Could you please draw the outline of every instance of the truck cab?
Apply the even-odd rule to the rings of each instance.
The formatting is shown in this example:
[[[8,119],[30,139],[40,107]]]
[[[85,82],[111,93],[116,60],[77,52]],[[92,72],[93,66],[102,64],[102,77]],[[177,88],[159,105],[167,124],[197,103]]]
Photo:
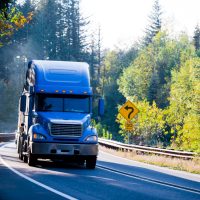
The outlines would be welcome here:
[[[98,135],[95,129],[91,123],[92,109],[92,102],[93,96],[90,84],[89,66],[87,63],[79,62],[53,61],[34,60],[29,62],[26,77],[24,88],[19,101],[18,130],[16,134],[17,146],[17,150],[20,158],[26,162],[31,166],[34,166],[39,158],[46,159],[61,159],[64,161],[68,159],[83,164],[86,162],[86,168],[95,169],[98,151]],[[102,98],[99,101],[99,114],[103,115],[104,105]]]

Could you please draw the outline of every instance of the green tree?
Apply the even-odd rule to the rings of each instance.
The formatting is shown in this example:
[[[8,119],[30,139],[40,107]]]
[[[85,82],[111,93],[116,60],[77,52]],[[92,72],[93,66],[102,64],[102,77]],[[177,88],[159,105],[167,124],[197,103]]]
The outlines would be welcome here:
[[[119,93],[118,88],[117,81],[116,81],[120,76],[124,68],[126,68],[134,59],[137,55],[137,50],[136,48],[132,48],[126,52],[120,51],[111,51],[106,54],[104,61],[104,67],[102,67],[102,72],[103,76],[101,81],[104,86],[103,90],[105,101],[106,106],[105,113],[104,117],[102,119],[102,123],[107,127],[108,131],[113,133],[113,138],[115,138],[119,137],[117,133],[119,129],[117,124],[115,120],[118,112],[118,103],[122,104],[125,102],[125,98]]]
[[[27,16],[24,16],[24,14],[18,10],[16,6],[8,3],[12,2],[13,1],[1,1],[0,8],[0,47],[4,46],[3,45],[3,44],[7,44],[11,40],[11,36],[18,30],[23,28],[25,24],[29,23],[32,19],[32,17],[33,13],[26,13]],[[9,5],[9,10],[8,8]]]
[[[154,101],[151,106],[146,100],[142,101],[134,102],[134,103],[139,110],[140,111],[136,117],[131,121],[134,125],[134,129],[130,137],[130,142],[135,144],[146,145],[156,146],[161,145],[159,146],[167,145],[170,143],[169,142],[165,136],[165,125],[166,127],[165,118],[165,114],[163,110],[158,108]],[[127,133],[125,130],[125,121],[119,114],[117,120],[119,124],[120,122],[120,129],[121,129],[119,133],[125,136],[125,140],[127,141]],[[131,102],[132,101],[134,100],[130,98]]]
[[[27,10],[21,10],[21,6],[17,4],[14,8],[14,5],[10,5],[8,11],[7,10],[8,16],[7,18],[3,17],[3,13],[0,13],[0,51],[0,80],[4,80],[4,81],[8,82],[10,70],[9,69],[9,68],[17,65],[12,63],[15,61],[16,53],[17,51],[19,54],[21,46],[27,41],[27,28],[30,23],[32,23],[33,15],[33,10],[31,9]],[[26,13],[26,17],[22,14],[22,13]]]
[[[198,56],[200,57],[200,29],[198,23],[195,28],[194,33],[193,40],[196,51]]]
[[[17,4],[12,11],[12,5],[8,11],[8,16],[7,20],[2,14],[0,17],[0,42],[6,44],[0,48],[0,80],[1,96],[2,98],[0,104],[1,111],[0,118],[0,127],[2,127],[6,124],[12,124],[15,126],[17,115],[17,109],[18,99],[23,86],[24,76],[27,65],[27,60],[34,59],[43,59],[66,60],[88,61],[90,53],[86,47],[85,40],[85,34],[83,31],[86,25],[83,18],[80,13],[79,6],[79,1],[75,0],[44,0],[40,1],[36,0],[28,0],[21,4]],[[22,13],[29,13],[30,11],[31,15],[23,16]],[[5,24],[5,28],[6,29],[1,29]],[[7,29],[6,28],[7,25],[9,25]]]
[[[168,99],[170,88],[171,74],[171,70],[175,68],[179,69],[180,63],[184,62],[189,58],[195,55],[194,49],[186,35],[181,35],[177,41],[169,38],[165,32],[159,32],[154,38],[151,44],[150,44],[145,48],[141,50],[138,56],[132,64],[127,68],[123,72],[123,74],[120,78],[118,82],[119,86],[119,90],[126,98],[132,96],[134,97],[136,101],[139,100],[140,101],[146,99],[151,103],[155,102],[159,108],[163,108],[169,105]]]
[[[161,31],[162,25],[162,20],[161,18],[162,14],[161,7],[159,3],[159,0],[155,0],[153,7],[153,9],[151,15],[149,17],[149,24],[145,31],[145,33],[144,42],[143,42],[145,46],[149,45],[152,41],[153,37],[157,35],[156,34],[160,31]]]
[[[87,22],[85,18],[81,15],[80,8],[80,1],[78,0],[64,0],[62,4],[61,2],[62,7],[61,12],[61,19],[62,19],[59,24],[59,30],[63,30],[63,34],[61,36],[61,47],[62,51],[61,55],[61,59],[66,60],[82,61],[85,60],[85,54],[87,57],[86,48],[87,44],[86,43],[86,35],[85,33],[86,27],[89,22]]]
[[[181,66],[180,70],[174,70],[172,74],[172,82],[170,96],[170,105],[169,110],[168,121],[171,127],[171,131],[173,134],[173,144],[177,146],[178,149],[182,148],[186,150],[192,150],[200,152],[200,112],[199,114],[200,106],[200,58],[194,58],[187,61]]]
[[[0,5],[0,10],[8,9],[8,7],[9,3],[13,2],[11,1],[13,0],[1,0]]]
[[[3,14],[5,17],[6,19],[8,16],[8,10],[11,3],[13,3],[13,0],[1,0],[0,3],[0,10]]]
[[[91,37],[91,41],[89,54],[89,58],[88,63],[90,64],[90,68],[91,84],[93,88],[93,91],[95,95],[102,95],[102,89],[99,88],[100,84],[100,79],[101,73],[100,75],[102,65],[101,65],[103,60],[102,53],[101,35],[101,31],[100,27],[97,31],[93,32],[92,36]],[[104,74],[104,70],[102,70],[102,74]]]

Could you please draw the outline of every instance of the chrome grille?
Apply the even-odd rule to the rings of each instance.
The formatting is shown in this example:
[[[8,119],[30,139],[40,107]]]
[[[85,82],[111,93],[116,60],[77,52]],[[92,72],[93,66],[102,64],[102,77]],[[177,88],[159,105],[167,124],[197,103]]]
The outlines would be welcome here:
[[[61,136],[76,137],[80,137],[82,134],[82,125],[80,124],[58,124],[52,123],[51,126],[51,133],[52,135]]]

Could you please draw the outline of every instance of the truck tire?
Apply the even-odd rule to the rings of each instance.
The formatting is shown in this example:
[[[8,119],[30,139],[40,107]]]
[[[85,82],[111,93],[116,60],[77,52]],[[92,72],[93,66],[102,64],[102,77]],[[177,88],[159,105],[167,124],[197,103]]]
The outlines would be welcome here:
[[[29,149],[28,151],[27,162],[29,166],[35,166],[37,161],[37,157],[36,159],[35,155],[33,155],[30,151]]]
[[[23,149],[24,150],[22,151],[27,153],[27,141],[24,141]],[[24,153],[23,158],[24,163],[27,163],[28,161],[28,157],[26,153],[25,155]]]
[[[24,143],[23,139],[24,140],[22,136],[20,136],[19,139],[18,147],[19,159],[22,160],[23,160],[23,141]]]
[[[87,158],[86,159],[86,168],[89,169],[95,169],[96,165],[97,157],[95,156],[91,156]]]
[[[28,158],[25,154],[23,157],[24,164],[25,163],[29,162],[28,161]]]

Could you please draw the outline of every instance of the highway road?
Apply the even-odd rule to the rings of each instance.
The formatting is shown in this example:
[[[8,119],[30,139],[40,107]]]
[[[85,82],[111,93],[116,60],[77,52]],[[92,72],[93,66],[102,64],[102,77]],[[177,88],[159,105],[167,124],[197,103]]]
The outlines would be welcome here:
[[[14,142],[8,142],[6,143],[0,143],[0,200],[27,200],[62,200],[66,199],[73,200],[77,199],[92,200],[99,199],[112,200],[122,200],[126,199],[143,200],[154,200],[159,199],[166,200],[170,199],[177,200],[200,200],[200,175],[197,175],[154,166],[133,161],[117,157],[104,152],[100,152],[98,159],[96,170],[91,170],[69,163],[55,162],[40,160],[36,167],[30,167],[18,159]]]

